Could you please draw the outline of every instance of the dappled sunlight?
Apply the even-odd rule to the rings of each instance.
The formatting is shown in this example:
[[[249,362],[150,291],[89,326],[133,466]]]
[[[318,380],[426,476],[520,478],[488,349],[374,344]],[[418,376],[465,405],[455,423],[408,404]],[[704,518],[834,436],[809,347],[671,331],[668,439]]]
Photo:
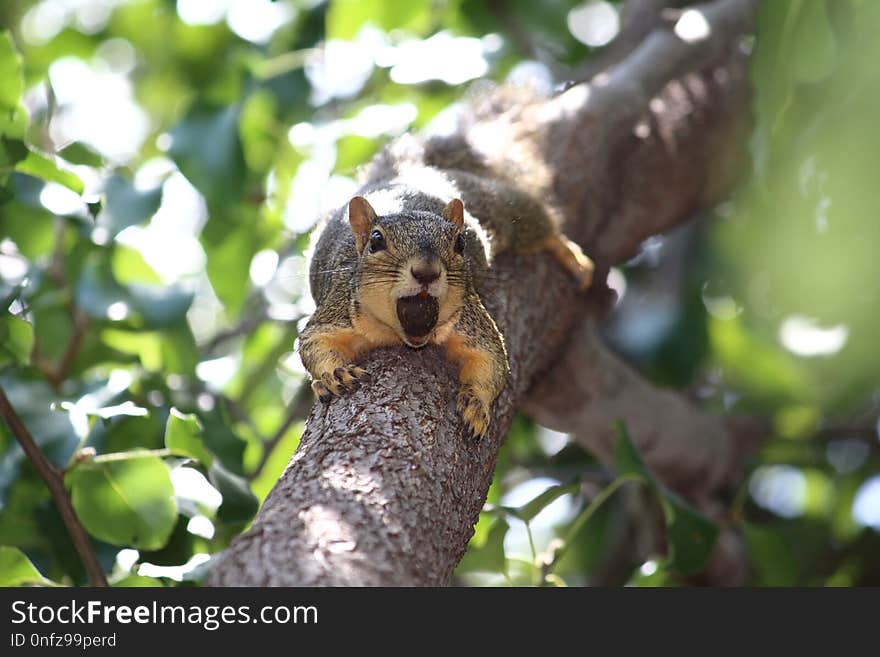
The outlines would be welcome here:
[[[204,553],[196,553],[184,564],[177,566],[172,566],[158,565],[148,562],[141,563],[138,567],[137,574],[143,577],[164,578],[168,578],[179,582],[184,580],[196,570],[200,566],[209,561],[211,555]]]
[[[500,45],[499,39],[488,36],[481,39],[454,36],[446,32],[440,32],[427,39],[415,39],[405,40],[396,46],[383,48],[376,55],[376,65],[390,69],[391,80],[400,84],[415,84],[433,80],[439,80],[452,86],[463,83],[486,74],[489,66],[485,55],[497,51]]]
[[[212,25],[226,18],[229,28],[243,39],[256,43],[266,43],[275,31],[295,17],[296,9],[291,2],[265,0],[177,0],[177,10],[181,20],[190,25]]]
[[[187,531],[191,534],[204,538],[209,539],[213,538],[215,531],[214,525],[208,517],[200,514],[198,514],[191,517],[187,524]]]
[[[755,501],[761,506],[783,517],[795,517],[801,515],[805,509],[807,490],[807,482],[805,477],[799,469],[783,465],[761,466],[753,473],[749,485],[750,492]]]
[[[592,0],[572,9],[567,16],[567,26],[574,37],[585,44],[592,47],[600,47],[611,41],[618,34],[620,23],[617,7],[609,2],[598,0]]]
[[[66,27],[72,27],[86,34],[94,34],[101,31],[107,24],[115,7],[128,0],[41,0],[27,11],[22,20],[22,31],[24,38],[32,44],[39,45],[47,43]]]
[[[880,532],[880,475],[877,475],[864,482],[857,492],[853,503],[852,512],[854,520],[861,525],[874,528]]]
[[[536,439],[546,454],[551,456],[560,452],[568,443],[569,439],[567,434],[539,426],[536,432]]]
[[[334,98],[346,98],[355,95],[368,80],[374,69],[376,55],[385,44],[384,34],[376,30],[365,28],[360,33],[356,41],[329,40],[324,43],[322,48],[309,54],[306,60],[305,73],[311,84],[312,89],[311,102],[315,105],[321,105]]]
[[[353,493],[357,496],[370,494],[381,488],[381,480],[378,474],[366,468],[353,465],[335,465],[322,470],[322,479],[334,490]],[[383,496],[376,502],[380,504],[387,502]]]
[[[674,31],[677,36],[684,41],[689,42],[695,42],[707,39],[711,36],[711,27],[702,12],[698,9],[686,9],[675,23]]]
[[[173,487],[182,509],[192,517],[198,513],[214,513],[222,502],[222,495],[208,480],[204,475],[195,468],[182,466],[171,469],[170,476]]]
[[[40,203],[49,211],[60,215],[81,215],[85,214],[85,207],[82,198],[77,194],[63,185],[56,183],[47,183],[40,192],[39,199]]]
[[[205,255],[197,236],[208,217],[204,200],[195,188],[179,173],[169,173],[163,166],[162,201],[157,211],[145,226],[128,226],[116,236],[118,242],[137,250],[148,264],[165,283],[172,283],[197,275],[203,271],[205,266]],[[146,185],[155,181],[142,169],[134,184]]]
[[[796,315],[785,319],[779,327],[779,341],[790,351],[800,356],[807,357],[825,356],[832,355],[840,351],[846,344],[849,333],[848,327],[842,325],[825,328],[820,327],[814,319]]]
[[[252,284],[258,287],[264,287],[272,281],[278,267],[279,260],[279,256],[277,252],[271,249],[267,249],[257,252],[253,257],[249,269],[249,274]]]
[[[232,356],[225,356],[220,358],[203,361],[197,364],[195,370],[196,376],[204,382],[211,389],[219,392],[228,384],[240,367],[239,359]]]
[[[67,56],[50,65],[49,75],[57,106],[50,129],[53,141],[61,147],[76,141],[88,144],[109,160],[120,163],[130,160],[139,152],[150,131],[149,118],[134,100],[132,86],[126,75],[110,72],[103,72],[79,59]]]
[[[108,419],[122,415],[132,417],[142,417],[148,415],[148,410],[129,400],[119,404],[110,405],[111,400],[124,391],[130,386],[134,377],[126,370],[117,369],[112,371],[109,377],[104,385],[82,396],[74,402],[68,401],[63,401],[57,406],[67,412],[73,429],[79,438],[86,438],[91,428],[90,416]]]
[[[324,552],[331,554],[352,551],[357,545],[355,538],[357,534],[354,528],[340,516],[338,512],[324,505],[317,504],[300,511],[299,516],[304,525],[304,530],[308,544],[315,546],[315,558],[324,559]]]

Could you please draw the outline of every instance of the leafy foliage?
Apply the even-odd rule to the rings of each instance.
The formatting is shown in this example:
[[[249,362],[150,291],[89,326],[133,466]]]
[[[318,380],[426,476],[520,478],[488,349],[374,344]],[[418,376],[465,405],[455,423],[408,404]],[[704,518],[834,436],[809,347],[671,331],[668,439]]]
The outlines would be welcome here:
[[[474,80],[516,78],[540,60],[547,78],[590,56],[566,23],[578,0],[484,2],[237,0],[228,3],[121,0],[112,2],[18,0],[0,5],[0,384],[50,461],[65,472],[65,483],[111,582],[119,586],[171,585],[246,528],[298,443],[303,417],[288,417],[305,378],[293,350],[299,321],[309,314],[305,257],[315,219],[352,193],[354,172],[392,136],[439,121]],[[608,326],[608,340],[658,383],[701,391],[707,405],[729,413],[757,413],[772,420],[776,436],[751,465],[723,521],[745,532],[756,584],[876,584],[879,571],[877,482],[876,400],[880,354],[873,341],[878,294],[876,203],[872,185],[879,149],[873,123],[880,91],[873,69],[880,12],[876,2],[761,2],[752,68],[755,89],[752,176],[700,235],[673,235],[650,241],[640,256],[617,272],[628,288]],[[680,584],[704,567],[719,528],[653,479],[621,426],[614,473],[559,437],[518,417],[499,460],[489,499],[457,576],[461,582],[486,584]],[[4,423],[0,425],[0,585],[83,584],[86,578],[50,496]],[[665,529],[665,547],[652,556],[635,550],[634,531],[654,519]]]

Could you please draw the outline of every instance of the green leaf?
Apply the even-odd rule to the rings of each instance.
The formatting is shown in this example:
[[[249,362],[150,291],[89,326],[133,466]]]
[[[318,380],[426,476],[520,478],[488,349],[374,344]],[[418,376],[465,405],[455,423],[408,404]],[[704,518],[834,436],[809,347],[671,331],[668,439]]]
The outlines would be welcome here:
[[[55,235],[53,223],[53,216],[44,207],[36,208],[21,202],[19,198],[14,198],[0,207],[0,234],[11,239],[17,246],[21,254],[31,259],[35,259],[51,254],[55,244]],[[20,178],[34,179],[18,174],[14,174],[12,186],[15,190],[15,179]]]
[[[177,519],[177,503],[167,467],[159,457],[146,457],[81,465],[68,474],[68,483],[71,489],[74,509],[85,527],[94,537],[115,545],[151,550],[161,548],[168,539]]]
[[[58,151],[58,155],[61,156],[64,160],[73,164],[86,165],[95,168],[99,168],[104,165],[104,161],[102,157],[86,144],[79,142],[73,142]]]
[[[551,503],[563,495],[576,493],[579,489],[579,483],[574,482],[567,484],[563,484],[552,486],[526,504],[517,509],[515,515],[524,521],[529,522]]]
[[[42,575],[24,553],[17,548],[6,546],[0,546],[0,586],[7,587],[30,585],[57,585]]]
[[[10,139],[0,135],[0,171],[14,167],[15,164],[27,157],[29,151],[24,142],[19,139]]]
[[[620,475],[629,474],[633,474],[643,476],[652,485],[656,483],[641,458],[631,440],[623,423],[619,422],[616,427],[618,435],[614,448],[615,458],[615,468]]]
[[[278,443],[272,447],[272,452],[266,459],[260,472],[251,481],[251,488],[259,500],[263,501],[279,479],[299,443],[303,429],[303,423],[297,422],[292,424]],[[263,445],[261,449],[268,449],[269,445]]]
[[[22,60],[15,48],[11,37],[8,31],[4,30],[0,33],[0,137],[4,134],[22,138],[26,127],[26,113],[21,104],[21,98],[24,87],[22,68]]]
[[[808,0],[801,4],[797,24],[792,40],[792,52],[796,54],[790,59],[794,79],[801,82],[814,83],[826,78],[833,70],[836,60],[837,50],[836,41],[830,25],[824,0]]]
[[[250,95],[244,104],[240,118],[239,131],[244,154],[248,166],[251,170],[268,173],[278,149],[278,136],[281,128],[276,119],[277,103],[274,96],[267,91],[261,90]]]
[[[27,174],[45,181],[58,183],[79,194],[83,194],[84,184],[76,174],[62,169],[49,157],[31,150],[24,159],[16,163],[15,168],[16,172]]]
[[[188,532],[187,527],[190,519],[180,512],[177,521],[168,541],[161,549],[153,551],[147,550],[140,550],[140,561],[161,566],[177,566],[187,562],[194,553],[205,550],[204,545],[204,539]]]
[[[160,579],[137,575],[129,575],[113,583],[114,587],[126,588],[145,587],[149,587],[156,588],[164,586]]]
[[[157,287],[134,284],[124,287],[113,277],[112,264],[108,260],[108,253],[100,252],[89,257],[77,282],[76,295],[77,303],[89,316],[99,320],[127,320],[148,329],[170,327],[183,319],[193,300],[193,293],[180,285]]]
[[[243,194],[246,171],[238,130],[239,118],[239,107],[234,105],[226,107],[196,106],[170,132],[173,141],[169,153],[187,179],[211,202],[222,204],[240,199]]]
[[[715,545],[719,532],[717,525],[667,490],[661,493],[667,530],[667,541],[669,548],[669,565],[684,574],[693,574],[698,572],[705,566]]]
[[[683,574],[692,574],[700,571],[705,565],[714,547],[719,531],[717,525],[694,509],[678,496],[656,480],[647,468],[633,444],[623,423],[619,422],[617,426],[618,437],[615,444],[615,467],[621,475],[636,475],[642,478],[652,489],[658,497],[663,508],[666,525],[666,535],[669,553],[669,565]]]
[[[162,353],[164,342],[160,333],[143,331],[137,332],[108,329],[101,332],[100,336],[102,341],[111,348],[126,354],[134,354],[146,370],[155,372],[162,368]]]
[[[179,374],[191,377],[195,376],[195,369],[198,363],[198,354],[194,336],[188,322],[185,317],[173,325],[166,328],[161,332],[160,351],[161,361],[166,374]],[[212,447],[212,451],[216,454],[219,453]],[[210,427],[205,423],[206,427],[210,433]],[[210,445],[210,441],[206,436],[206,440]]]
[[[217,520],[224,523],[235,524],[241,524],[249,522],[256,513],[259,505],[258,501],[251,491],[245,479],[229,471],[218,460],[214,460],[208,471],[208,478],[212,485],[221,493],[223,500],[217,511]]]
[[[182,414],[176,408],[171,408],[166,425],[165,436],[165,446],[174,453],[194,458],[209,468],[213,462],[213,457],[205,447],[202,437],[202,429],[201,424],[196,416],[192,414]]]
[[[334,170],[347,175],[353,174],[358,166],[362,165],[374,155],[381,145],[379,140],[357,135],[347,135],[340,138],[337,142],[337,156]]]
[[[229,313],[238,313],[247,294],[249,285],[249,270],[253,255],[263,246],[263,240],[252,222],[237,225],[232,222],[224,225],[214,217],[200,236],[207,259],[207,273],[213,289]]]
[[[158,210],[162,197],[162,186],[146,190],[137,190],[133,184],[118,174],[113,174],[106,183],[105,191],[106,201],[102,210],[97,219],[97,224],[107,229],[111,237],[114,237],[125,228],[145,222]]]
[[[22,60],[20,56],[16,51],[11,36],[8,31],[4,30],[0,34],[0,107],[4,112],[13,111],[18,108],[23,90]]]
[[[112,263],[112,270],[114,278],[123,285],[134,283],[157,285],[161,284],[162,280],[152,267],[148,264],[138,250],[117,243],[113,246]]]
[[[105,261],[103,252],[90,255],[84,266],[77,282],[76,291],[76,302],[80,309],[94,319],[105,320],[111,315],[116,320],[127,318],[131,312],[130,301],[124,288],[116,282],[112,275],[111,267]]]
[[[745,522],[744,533],[749,555],[749,562],[752,567],[755,577],[755,584],[766,586],[792,586],[797,584],[797,575],[796,560],[791,547],[780,533],[771,528]],[[852,506],[847,509],[848,516]]]
[[[26,365],[30,363],[30,357],[34,340],[33,326],[25,320],[10,315],[5,317],[0,323],[0,366],[8,358],[17,363]]]
[[[500,517],[495,520],[484,543],[479,546],[473,546],[468,550],[457,569],[458,573],[476,572],[507,573],[507,561],[504,549],[504,540],[509,528],[508,522],[504,518]]]
[[[387,30],[396,29],[405,29],[422,34],[430,27],[432,3],[427,0],[335,0],[330,6],[327,16],[327,38],[351,40],[364,25],[369,23]]]
[[[132,284],[127,287],[132,306],[143,318],[144,328],[160,328],[171,327],[183,320],[194,298],[193,292],[181,285],[176,284],[160,288],[146,285]]]

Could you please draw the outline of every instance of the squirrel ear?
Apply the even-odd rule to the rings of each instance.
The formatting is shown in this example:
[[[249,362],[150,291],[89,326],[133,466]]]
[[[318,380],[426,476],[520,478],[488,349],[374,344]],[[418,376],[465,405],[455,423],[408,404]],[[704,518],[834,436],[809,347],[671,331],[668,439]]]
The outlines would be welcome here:
[[[355,196],[350,201],[348,205],[348,213],[350,225],[355,238],[356,247],[359,254],[362,251],[368,239],[373,223],[377,220],[377,216],[374,210],[367,200],[361,196]]]
[[[459,199],[454,199],[446,205],[441,215],[447,220],[453,223],[461,230],[464,224],[464,209],[462,201]]]

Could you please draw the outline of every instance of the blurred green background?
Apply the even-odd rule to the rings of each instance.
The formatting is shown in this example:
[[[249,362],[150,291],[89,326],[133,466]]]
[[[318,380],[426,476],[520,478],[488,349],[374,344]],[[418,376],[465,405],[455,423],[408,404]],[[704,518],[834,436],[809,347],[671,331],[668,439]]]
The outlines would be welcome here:
[[[491,81],[527,80],[549,91],[618,32],[620,5],[606,2],[503,0],[3,0],[0,14],[0,384],[52,462],[64,468],[73,502],[114,585],[197,584],[203,564],[247,526],[298,443],[310,402],[293,340],[312,307],[305,274],[310,232],[320,213],[343,203],[356,187],[353,173],[389,139],[407,130],[444,125],[468,90]],[[610,344],[656,383],[679,388],[717,412],[755,414],[771,422],[774,436],[748,464],[738,490],[731,491],[725,521],[745,535],[753,585],[880,585],[880,355],[875,324],[880,318],[880,216],[874,187],[880,170],[880,79],[875,70],[880,57],[880,3],[856,0],[761,2],[750,70],[754,82],[752,168],[731,200],[680,229],[648,241],[637,258],[610,274],[620,299],[605,329]],[[670,522],[667,557],[643,535],[658,506],[692,524],[710,542],[718,527],[690,513],[642,471],[636,457],[621,452],[616,475],[566,439],[519,417],[502,452],[487,507],[454,581],[466,584],[672,585],[688,583],[706,555],[689,553]],[[4,424],[0,427],[0,585],[46,581],[83,585],[86,577],[49,494]]]

